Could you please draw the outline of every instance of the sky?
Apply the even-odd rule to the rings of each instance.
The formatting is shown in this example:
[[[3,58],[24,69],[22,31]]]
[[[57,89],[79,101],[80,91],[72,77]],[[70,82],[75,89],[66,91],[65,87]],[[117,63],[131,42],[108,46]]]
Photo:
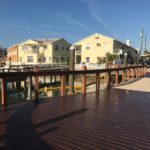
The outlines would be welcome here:
[[[63,38],[72,43],[76,42],[92,34],[97,33],[103,34],[114,38],[125,43],[127,39],[132,41],[131,45],[136,48],[140,48],[140,33],[144,28],[144,37],[147,36],[147,48],[150,48],[150,29],[149,31],[150,23],[150,0],[0,0],[0,46],[7,48],[8,47],[14,44],[20,43],[28,39],[55,38]]]

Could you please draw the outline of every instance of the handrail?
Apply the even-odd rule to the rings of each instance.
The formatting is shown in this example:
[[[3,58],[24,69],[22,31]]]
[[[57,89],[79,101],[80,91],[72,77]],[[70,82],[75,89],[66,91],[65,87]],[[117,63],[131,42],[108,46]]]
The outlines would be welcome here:
[[[131,66],[116,68],[105,69],[93,70],[85,70],[85,68],[84,66],[84,70],[76,70],[72,71],[60,69],[61,70],[40,70],[40,68],[36,67],[35,66],[34,71],[29,71],[31,70],[26,71],[16,72],[0,72],[1,84],[1,93],[2,105],[5,105],[6,103],[6,91],[7,91],[6,87],[7,79],[14,77],[26,77],[24,78],[30,77],[34,77],[34,82],[35,100],[39,99],[38,98],[38,94],[39,82],[38,77],[41,76],[54,76],[58,75],[60,76],[61,86],[61,96],[65,96],[66,94],[65,92],[66,82],[65,80],[66,76],[71,75],[76,75],[81,74],[82,76],[82,93],[85,94],[86,94],[86,75],[89,74],[95,74],[96,76],[96,92],[99,93],[100,85],[100,74],[103,73],[104,73],[106,78],[107,87],[110,87],[111,81],[111,73],[114,72],[115,72],[115,84],[118,84],[119,74],[120,71],[122,71],[122,82],[124,82],[127,80],[133,79],[136,77],[142,77],[145,75],[146,71],[146,66],[144,65],[139,65],[137,66]],[[131,79],[130,77],[131,75]]]
[[[57,75],[70,75],[85,74],[91,74],[102,73],[106,73],[116,71],[118,71],[130,69],[142,68],[146,66],[129,66],[131,67],[127,67],[113,68],[108,69],[90,70],[76,70],[72,71],[66,70],[59,69],[61,70],[40,70],[37,72],[33,71],[29,71],[15,72],[0,72],[0,78],[11,77],[15,75],[24,77],[25,76],[42,76]]]

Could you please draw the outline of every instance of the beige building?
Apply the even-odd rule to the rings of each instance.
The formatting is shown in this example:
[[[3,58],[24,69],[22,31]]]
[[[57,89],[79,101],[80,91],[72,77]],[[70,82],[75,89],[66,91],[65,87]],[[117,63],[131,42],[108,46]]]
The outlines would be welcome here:
[[[17,44],[13,45],[7,49],[7,60],[15,63],[18,62],[19,62],[19,56],[18,58],[19,54],[19,46],[20,45]]]
[[[76,46],[75,57],[75,63],[85,62],[88,63],[98,63],[98,59],[99,57],[103,58],[105,57],[105,53],[108,52],[113,53],[111,54],[117,55],[117,57],[123,60],[125,52],[128,56],[128,60],[132,62],[132,63],[137,61],[138,53],[137,55],[137,50],[129,45],[131,43],[129,42],[128,41],[128,45],[123,43],[119,41],[109,37],[101,34],[96,33],[79,41],[73,44]]]
[[[59,62],[63,63],[67,62],[69,58],[69,50],[70,44],[62,38],[52,39],[40,39],[38,40],[34,39],[30,39],[21,43],[22,44],[18,44],[13,53],[12,50],[12,46],[8,52],[8,58],[14,58],[16,59],[11,59],[12,61],[15,60],[15,62],[18,62],[18,64],[44,64],[61,63]],[[14,55],[15,53],[15,56],[11,56]]]

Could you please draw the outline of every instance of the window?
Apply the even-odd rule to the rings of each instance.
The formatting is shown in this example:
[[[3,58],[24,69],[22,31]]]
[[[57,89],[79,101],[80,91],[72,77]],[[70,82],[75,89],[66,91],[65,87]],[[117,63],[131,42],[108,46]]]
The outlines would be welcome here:
[[[28,47],[27,45],[23,45],[22,48],[23,51],[25,51],[29,48]]]
[[[90,62],[90,57],[86,57],[86,62]]]
[[[32,47],[32,52],[34,53],[38,53],[38,46],[34,45]]]
[[[62,50],[64,50],[64,46],[62,46]]]
[[[32,46],[33,49],[36,49],[36,46]]]
[[[89,50],[90,48],[90,44],[86,44],[86,50]]]
[[[69,47],[67,47],[67,51],[69,51]]]
[[[97,43],[97,47],[101,47],[101,44],[99,43]]]
[[[55,50],[58,50],[58,45],[55,45]]]
[[[33,56],[27,56],[27,61],[29,62],[33,62]]]

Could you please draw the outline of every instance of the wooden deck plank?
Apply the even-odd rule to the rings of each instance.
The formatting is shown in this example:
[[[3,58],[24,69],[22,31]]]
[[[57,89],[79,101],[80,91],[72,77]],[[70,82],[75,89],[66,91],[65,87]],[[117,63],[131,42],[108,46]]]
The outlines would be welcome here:
[[[117,149],[150,149],[150,126],[149,128],[150,120],[150,94],[146,92],[116,89],[109,89],[111,90],[100,91],[99,96],[94,93],[89,93],[85,95],[79,95],[60,97],[49,98],[45,100],[41,100],[38,105],[32,102],[28,102],[7,106],[4,112],[0,112],[0,150],[26,150],[30,149],[43,150],[71,150],[82,150]]]

